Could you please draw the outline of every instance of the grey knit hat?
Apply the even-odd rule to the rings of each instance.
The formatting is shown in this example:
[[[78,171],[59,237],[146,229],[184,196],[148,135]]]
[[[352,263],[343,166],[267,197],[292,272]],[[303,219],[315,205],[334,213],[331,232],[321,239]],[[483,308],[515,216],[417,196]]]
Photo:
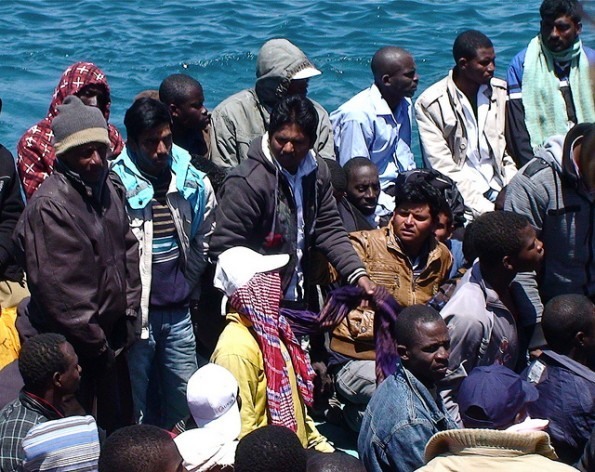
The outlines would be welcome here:
[[[54,135],[54,147],[56,155],[60,155],[77,146],[93,142],[102,143],[110,146],[107,124],[105,119],[100,109],[92,106],[86,106],[77,96],[71,95],[64,100],[63,104],[58,106],[59,114],[53,119],[51,124]]]

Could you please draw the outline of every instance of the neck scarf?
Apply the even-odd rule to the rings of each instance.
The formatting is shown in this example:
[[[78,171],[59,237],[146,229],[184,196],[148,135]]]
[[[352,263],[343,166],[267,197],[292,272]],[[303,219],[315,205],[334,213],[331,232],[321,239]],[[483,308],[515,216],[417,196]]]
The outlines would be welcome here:
[[[525,112],[525,123],[530,135],[533,148],[543,144],[546,139],[556,134],[565,134],[572,125],[569,121],[566,111],[566,104],[560,88],[560,81],[555,74],[555,63],[562,62],[569,62],[570,70],[568,80],[578,123],[595,121],[595,105],[592,92],[588,59],[582,47],[582,42],[578,40],[567,50],[556,53],[549,51],[542,42],[539,34],[529,44],[525,58],[522,84],[523,104]]]
[[[301,348],[286,318],[278,313],[282,292],[279,272],[257,273],[247,284],[236,291],[230,298],[230,303],[237,311],[250,319],[263,357],[267,382],[267,404],[271,424],[284,426],[297,432],[297,425],[288,370],[281,349],[281,342],[287,348],[297,379],[298,389],[305,404],[311,405],[313,400],[313,381],[314,373],[308,356]]]

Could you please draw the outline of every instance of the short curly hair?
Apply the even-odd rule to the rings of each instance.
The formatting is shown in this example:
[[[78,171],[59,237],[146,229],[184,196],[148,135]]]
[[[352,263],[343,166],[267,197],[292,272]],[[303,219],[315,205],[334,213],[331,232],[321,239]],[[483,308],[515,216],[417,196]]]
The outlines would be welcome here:
[[[51,383],[54,373],[59,372],[64,372],[68,367],[68,363],[60,347],[68,341],[63,335],[55,333],[43,333],[35,336],[29,339],[23,344],[19,357],[18,367],[24,382],[24,389],[33,393],[43,392]]]
[[[520,234],[530,223],[526,216],[509,211],[495,211],[486,213],[476,219],[473,224],[473,247],[482,264],[499,264],[505,256],[516,256],[521,250],[523,246],[523,241]]]
[[[267,472],[271,471],[284,472],[307,472],[307,457],[306,452],[296,434],[289,429],[282,426],[268,425],[252,431],[241,439],[238,444],[235,455],[235,472]]]
[[[124,427],[116,431],[107,438],[102,447],[99,459],[98,468],[99,472],[118,472],[122,471],[133,472],[162,472],[164,459],[168,447],[175,443],[168,432],[152,425],[142,424]]]

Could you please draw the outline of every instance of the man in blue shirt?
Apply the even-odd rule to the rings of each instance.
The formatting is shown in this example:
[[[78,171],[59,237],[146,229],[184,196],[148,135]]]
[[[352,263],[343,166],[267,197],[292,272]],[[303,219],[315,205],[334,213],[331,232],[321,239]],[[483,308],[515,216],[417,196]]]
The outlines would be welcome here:
[[[378,50],[373,57],[371,67],[374,78],[374,83],[334,111],[330,117],[333,127],[335,151],[342,166],[353,157],[366,157],[376,164],[379,171],[382,190],[379,203],[392,210],[394,206],[394,199],[384,192],[393,185],[398,174],[416,167],[411,148],[412,108],[411,98],[416,91],[419,79],[413,57],[406,50],[389,45]]]
[[[422,305],[414,305],[403,310],[395,322],[393,336],[396,340],[398,353],[400,358],[396,373],[383,381],[377,389],[368,405],[361,428],[358,441],[358,452],[368,472],[403,472],[414,471],[424,465],[424,448],[429,439],[437,432],[458,428],[446,411],[436,390],[435,383],[446,375],[448,365],[450,342],[446,325],[438,313],[432,308]]]

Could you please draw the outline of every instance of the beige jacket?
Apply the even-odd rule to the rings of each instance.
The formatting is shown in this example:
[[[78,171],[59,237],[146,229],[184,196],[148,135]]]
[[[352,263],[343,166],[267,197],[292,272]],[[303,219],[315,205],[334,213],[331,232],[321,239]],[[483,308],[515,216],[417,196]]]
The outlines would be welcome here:
[[[439,432],[432,437],[426,446],[425,453],[426,465],[418,470],[425,472],[449,472],[473,470],[495,472],[550,472],[577,471],[572,467],[555,461],[557,457],[550,443],[549,435],[543,431],[522,433],[484,429],[460,429]]]
[[[424,159],[428,166],[441,172],[454,180],[465,202],[466,212],[471,220],[483,213],[494,210],[494,204],[484,197],[472,178],[463,171],[467,156],[468,138],[464,124],[464,115],[462,105],[458,97],[451,70],[449,75],[424,91],[415,103],[415,112]],[[490,105],[484,129],[485,136],[494,156],[494,174],[500,176],[504,185],[508,183],[517,171],[515,163],[506,150],[505,129],[505,115],[507,96],[506,84],[502,79],[492,78],[490,86]]]
[[[420,275],[415,278],[411,263],[398,244],[391,223],[387,226],[379,229],[349,233],[349,237],[371,280],[376,284],[384,286],[400,305],[405,307],[417,304],[425,304],[437,293],[440,286],[448,276],[452,262],[452,255],[445,245],[431,238],[426,264]],[[339,353],[358,359],[375,360],[373,333],[374,312],[368,308],[358,308],[351,311],[334,330],[331,340],[331,349]]]

